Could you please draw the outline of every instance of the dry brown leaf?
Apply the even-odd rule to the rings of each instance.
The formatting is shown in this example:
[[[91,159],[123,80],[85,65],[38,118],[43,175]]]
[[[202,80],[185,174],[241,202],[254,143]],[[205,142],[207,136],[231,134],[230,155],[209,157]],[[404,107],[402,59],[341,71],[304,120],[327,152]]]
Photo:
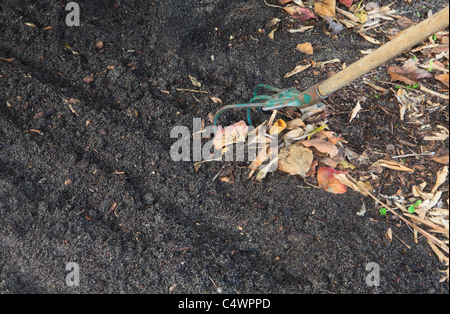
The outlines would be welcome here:
[[[314,138],[316,139],[302,141],[299,143],[307,147],[311,147],[311,146],[318,150],[320,152],[328,154],[330,158],[332,158],[336,157],[339,153],[338,149],[336,146],[329,142],[319,138]]]
[[[435,193],[432,199],[427,199],[416,207],[416,212],[419,216],[421,218],[425,218],[426,212],[435,206],[436,206],[442,195],[442,191],[439,191]]]
[[[306,8],[301,7],[295,4],[290,4],[283,8],[283,9],[294,18],[298,19],[302,22],[303,22],[308,19],[315,18],[317,19],[317,16],[310,10]]]
[[[449,152],[447,149],[444,153],[437,156],[435,156],[431,159],[434,160],[436,162],[443,164],[449,164]]]
[[[440,81],[447,86],[449,86],[449,74],[438,74],[440,75],[436,75],[435,78],[436,79]]]
[[[284,77],[286,78],[290,77],[307,69],[312,65],[310,64],[306,64],[308,65],[297,65],[291,72],[287,73]]]
[[[272,172],[276,170],[276,166],[278,161],[278,157],[275,157],[266,165],[260,170],[256,176],[255,180],[259,181],[263,180],[269,172]]]
[[[286,123],[286,129],[290,130],[295,129],[299,127],[305,127],[305,125],[301,118],[296,118],[292,120],[291,120]]]
[[[223,104],[222,100],[220,98],[216,97],[215,98],[214,96],[210,98],[213,102],[217,104],[218,103]]]
[[[305,131],[305,130],[301,128],[297,128],[291,130],[284,135],[282,136],[281,141],[289,142],[296,141],[293,139],[300,137],[304,135]]]
[[[249,179],[254,173],[257,169],[259,167],[269,158],[267,151],[268,144],[266,147],[260,150],[257,156],[249,166],[250,172],[248,176]]]
[[[446,166],[442,168],[442,169],[438,171],[437,175],[436,182],[431,192],[432,193],[434,194],[440,186],[441,185],[447,180],[448,172],[448,167]]]
[[[438,132],[433,132],[434,135],[432,136],[426,136],[422,139],[429,141],[445,141],[449,136],[449,130],[446,128],[440,125],[438,125],[435,127],[441,130]]]
[[[355,118],[358,113],[362,108],[359,101],[358,101],[355,107],[353,108],[351,116],[349,123]]]
[[[300,145],[290,145],[292,146],[282,148],[279,153],[278,168],[281,171],[289,173],[291,175],[300,175],[305,177],[307,172],[310,170],[313,160],[313,154],[311,150],[307,148]]]
[[[370,42],[374,44],[376,44],[381,45],[382,43],[376,39],[369,36],[365,34],[360,31],[358,33],[365,39]]]
[[[385,160],[379,160],[373,164],[374,167],[378,167],[378,166],[391,169],[394,170],[409,172],[413,172],[415,171],[397,162]]]
[[[318,135],[319,138],[325,139],[329,142],[334,145],[341,139],[341,136],[336,133],[333,131],[328,131],[322,130]]]
[[[314,9],[315,13],[322,16],[323,17],[329,16],[331,17],[335,17],[336,11],[336,0],[325,0],[321,1],[315,1],[314,4]]]
[[[313,53],[313,48],[311,44],[312,43],[306,42],[305,43],[297,45],[296,49],[303,53],[310,55],[314,54]]]
[[[403,67],[391,66],[387,69],[391,77],[391,81],[401,81],[409,85],[414,85],[419,79],[424,78],[432,77],[432,74],[426,70],[420,69],[416,66],[416,61],[412,59],[407,59],[402,66]]]
[[[434,197],[434,193],[428,193],[423,191],[423,190],[425,186],[423,185],[418,185],[420,186],[414,185],[412,188],[412,192],[415,197],[419,197],[423,199],[424,200],[428,199],[432,199]],[[425,184],[426,186],[426,183]]]

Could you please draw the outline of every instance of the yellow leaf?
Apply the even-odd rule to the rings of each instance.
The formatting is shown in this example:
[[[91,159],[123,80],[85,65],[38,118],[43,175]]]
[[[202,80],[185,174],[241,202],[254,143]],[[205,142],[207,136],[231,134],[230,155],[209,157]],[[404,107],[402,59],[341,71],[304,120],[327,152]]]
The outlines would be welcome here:
[[[278,119],[270,129],[269,132],[270,135],[278,134],[283,131],[286,127],[287,125],[285,121],[281,119]]]
[[[368,16],[367,12],[363,9],[361,9],[357,11],[353,14],[359,19],[359,23],[363,24],[366,23]]]

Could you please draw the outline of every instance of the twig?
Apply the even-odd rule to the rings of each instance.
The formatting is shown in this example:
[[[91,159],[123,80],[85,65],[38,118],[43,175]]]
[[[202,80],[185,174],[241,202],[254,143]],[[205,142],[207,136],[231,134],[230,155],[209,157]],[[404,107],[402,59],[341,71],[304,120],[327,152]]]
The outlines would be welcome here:
[[[282,8],[284,7],[280,6],[269,4],[265,1],[267,0],[264,0],[264,2],[267,6],[271,7],[280,8],[284,9]]]
[[[206,91],[202,91],[190,89],[184,89],[178,88],[175,90],[180,91],[186,91],[190,92],[203,93],[208,94],[208,92]]]
[[[221,172],[225,167],[227,165],[223,165],[223,166],[215,176],[212,181],[215,181]]]
[[[413,223],[412,223],[405,218],[401,215],[396,212],[391,208],[387,205],[375,197],[363,186],[352,177],[348,174],[345,176],[355,184],[362,190],[372,197],[375,201],[379,203],[383,206],[390,211],[400,219],[406,223],[406,224],[415,229],[431,241],[443,249],[447,254],[449,253],[449,249],[447,245],[435,237],[419,227]]]
[[[426,92],[430,94],[438,97],[442,99],[448,100],[450,99],[448,95],[441,94],[431,90],[427,88],[421,84],[419,84],[420,88],[420,90]]]
[[[412,154],[408,154],[404,155],[393,156],[392,159],[400,158],[413,157],[422,156],[426,156],[431,155],[431,156],[435,155],[435,152],[424,152],[426,153],[422,153],[418,154],[416,153]]]

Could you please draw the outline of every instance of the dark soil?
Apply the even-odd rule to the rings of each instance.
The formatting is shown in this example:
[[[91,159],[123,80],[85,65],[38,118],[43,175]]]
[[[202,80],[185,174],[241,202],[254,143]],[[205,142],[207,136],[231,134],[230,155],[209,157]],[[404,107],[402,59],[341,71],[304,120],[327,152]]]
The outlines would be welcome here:
[[[257,83],[265,83],[282,88],[295,87],[302,90],[325,79],[330,71],[339,71],[337,65],[324,68],[316,76],[307,71],[287,79],[282,77],[304,59],[323,61],[337,58],[348,65],[362,57],[360,51],[375,47],[353,31],[345,30],[334,39],[324,33],[322,20],[306,22],[317,25],[312,31],[301,34],[286,33],[288,17],[282,10],[266,6],[263,1],[191,0],[179,1],[113,0],[81,1],[81,27],[68,27],[65,23],[65,1],[26,1],[27,5],[17,5],[17,1],[5,0],[0,3],[0,58],[15,58],[10,62],[0,61],[0,293],[228,293],[448,293],[448,283],[439,283],[442,266],[423,237],[415,244],[411,230],[392,216],[379,216],[374,201],[355,192],[337,195],[307,186],[303,179],[276,172],[257,185],[246,179],[248,165],[219,162],[204,163],[197,173],[192,162],[174,162],[170,157],[170,130],[177,125],[192,127],[192,118],[205,118],[220,107],[209,98],[218,96],[224,104],[241,103],[249,100]],[[331,128],[343,135],[352,149],[361,152],[367,147],[399,142],[392,130],[392,117],[381,109],[364,111],[358,121],[348,125],[348,115],[355,103],[355,96],[370,93],[360,80],[327,99],[336,114],[329,117]],[[414,2],[410,5],[403,1],[393,7],[410,13],[404,14],[417,22],[431,9],[437,13],[445,1]],[[376,287],[366,285],[366,265],[369,261],[380,264],[380,285]],[[66,286],[67,262],[77,262],[80,267],[80,287]],[[259,32],[273,16],[283,19],[273,41]],[[391,95],[369,100],[398,114],[398,107]],[[223,166],[233,172],[236,181],[232,184],[213,179]],[[313,58],[294,50],[297,43],[312,42],[316,48]],[[244,119],[244,111],[226,113],[221,118],[223,125]],[[178,90],[194,88],[188,75],[198,78],[207,94]],[[383,194],[392,195],[399,188],[394,181]],[[448,123],[443,116],[435,115],[432,123]],[[389,227],[396,236],[391,243],[385,235]],[[363,217],[357,215],[364,203],[368,211]],[[387,80],[385,67],[381,67],[379,76]],[[89,83],[82,80],[92,75],[94,80]],[[104,47],[95,47],[100,40]]]

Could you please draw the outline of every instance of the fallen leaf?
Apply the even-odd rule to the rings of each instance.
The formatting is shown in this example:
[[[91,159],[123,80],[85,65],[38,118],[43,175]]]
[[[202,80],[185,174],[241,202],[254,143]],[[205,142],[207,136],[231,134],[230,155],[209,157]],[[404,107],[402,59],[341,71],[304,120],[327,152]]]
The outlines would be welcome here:
[[[438,132],[433,132],[434,135],[432,136],[426,136],[422,139],[429,141],[445,141],[449,136],[449,130],[442,126],[438,125],[435,127],[441,130]]]
[[[210,98],[213,102],[217,104],[218,103],[223,104],[222,100],[220,98],[216,97],[215,98],[214,96]]]
[[[314,28],[314,26],[304,26],[297,29],[288,29],[288,32],[291,33],[302,33],[306,31]]]
[[[314,9],[315,13],[324,17],[329,16],[329,17],[333,17],[335,16],[336,6],[336,0],[325,0],[321,1],[315,1],[314,4]]]
[[[355,107],[353,108],[351,116],[349,123],[355,118],[358,113],[362,108],[359,101],[358,101]]]
[[[319,167],[317,173],[317,178],[319,186],[329,192],[336,194],[342,194],[348,191],[347,190],[346,186],[341,183],[335,176],[337,174],[345,174],[348,172],[343,172],[332,168],[326,167]]]
[[[332,131],[326,131],[324,130],[320,132],[318,136],[320,137],[318,138],[324,138],[328,140],[328,142],[329,142],[334,145],[341,139],[341,136]]]
[[[286,78],[290,77],[307,69],[312,65],[310,64],[306,64],[308,65],[297,65],[291,72],[287,73],[284,77]]]
[[[275,33],[278,29],[279,28],[274,28],[268,35],[269,38],[273,40],[274,39],[274,35]]]
[[[317,19],[317,17],[310,9],[304,8],[294,4],[291,4],[283,8],[285,11],[294,18],[298,19],[302,22],[306,21],[306,20],[314,18]]]
[[[270,129],[269,132],[270,135],[278,134],[282,132],[286,127],[287,125],[285,121],[281,119],[280,119],[276,121]]]
[[[282,19],[277,18],[273,18],[266,24],[266,28],[271,28],[277,25],[281,20]]]
[[[301,128],[297,128],[291,130],[284,135],[282,136],[281,141],[287,142],[289,143],[295,141],[295,138],[301,137],[305,132],[305,130]]]
[[[259,171],[255,178],[257,181],[261,181],[262,180],[266,177],[267,173],[272,172],[276,170],[276,168],[275,166],[278,160],[278,157],[274,158],[265,166]]]
[[[403,121],[404,119],[404,115],[405,115],[408,104],[404,95],[405,95],[403,88],[399,88],[395,96],[399,102],[400,109],[399,112],[400,120]]]
[[[397,24],[401,26],[403,28],[408,28],[413,25],[416,24],[408,18],[404,16],[402,16],[397,20]]]
[[[94,75],[92,74],[83,78],[83,82],[88,83],[88,84],[94,81]]]
[[[243,142],[248,133],[248,127],[244,121],[240,121],[232,125],[224,128],[219,126],[214,138],[213,139],[213,143],[216,150],[222,149],[224,147],[230,145],[234,143]]]
[[[448,167],[446,166],[439,171],[438,171],[435,185],[434,186],[430,192],[434,194],[440,186],[441,185],[447,180],[448,172]]]
[[[436,206],[439,201],[441,197],[443,192],[441,191],[439,191],[435,193],[432,199],[428,199],[423,202],[416,207],[416,212],[420,218],[424,218],[428,210],[429,210],[435,206]]]
[[[382,43],[376,39],[369,36],[365,34],[360,31],[358,31],[358,35],[359,33],[363,38],[372,43],[375,44],[381,45]]]
[[[286,129],[290,130],[295,129],[299,127],[305,127],[305,125],[301,118],[296,118],[292,120],[291,120],[286,123]]]
[[[337,147],[329,142],[319,138],[314,138],[316,139],[301,141],[300,144],[304,145],[302,146],[310,147],[312,146],[320,152],[328,154],[330,158],[333,158],[337,156],[339,152]]]
[[[196,78],[190,75],[188,75],[188,76],[190,80],[193,85],[200,88],[202,85]]]
[[[400,67],[394,66],[390,66],[387,71],[391,77],[391,81],[401,81],[409,85],[414,85],[419,79],[433,77],[431,73],[425,70],[420,69],[416,66],[416,62],[411,58],[404,62],[404,64]]]
[[[98,41],[97,43],[96,41],[95,48],[99,50],[103,48],[104,46],[103,42],[102,41]]]
[[[358,181],[358,185],[349,179],[347,177],[345,174],[341,173],[342,174],[335,174],[334,177],[340,181],[343,185],[347,186],[356,191],[364,195],[364,196],[368,196],[369,195],[365,190],[360,187],[361,186],[370,192],[373,188],[369,182],[366,182]]]
[[[310,55],[314,54],[313,53],[313,48],[311,44],[312,43],[306,42],[305,43],[297,45],[296,49],[303,53]]]
[[[347,7],[351,7],[351,6],[353,2],[353,0],[340,0],[338,1]]]
[[[420,186],[414,185],[412,188],[412,192],[413,196],[422,198],[424,200],[431,199],[434,197],[434,193],[423,192],[424,187],[425,189],[426,183],[427,182],[423,182]]]
[[[267,149],[268,145],[259,151],[257,156],[252,162],[249,167],[250,171],[248,178],[250,178],[254,173],[257,169],[259,167],[269,158],[269,156],[267,152]]]
[[[366,23],[367,19],[368,19],[368,15],[366,11],[365,10],[361,8],[361,9],[355,12],[354,15],[359,19],[359,23],[363,24]]]
[[[313,154],[311,150],[303,146],[294,144],[286,148],[286,147],[282,148],[279,153],[278,158],[278,170],[289,173],[291,175],[300,175],[305,177],[307,172],[310,170],[313,160]]]
[[[448,87],[449,85],[449,74],[439,74],[435,76],[435,80],[436,79],[440,81]]]
[[[443,164],[449,164],[449,150],[446,150],[445,152],[438,155],[439,156],[435,156],[431,159],[434,160],[436,162]]]
[[[330,30],[332,35],[336,35],[337,34],[344,29],[343,25],[339,22],[341,21],[334,21],[333,17],[327,16],[325,18],[328,24],[328,29]]]
[[[379,160],[372,165],[372,166],[376,167],[380,166],[381,167],[388,168],[394,170],[409,172],[413,172],[415,171],[397,162],[385,160]]]

